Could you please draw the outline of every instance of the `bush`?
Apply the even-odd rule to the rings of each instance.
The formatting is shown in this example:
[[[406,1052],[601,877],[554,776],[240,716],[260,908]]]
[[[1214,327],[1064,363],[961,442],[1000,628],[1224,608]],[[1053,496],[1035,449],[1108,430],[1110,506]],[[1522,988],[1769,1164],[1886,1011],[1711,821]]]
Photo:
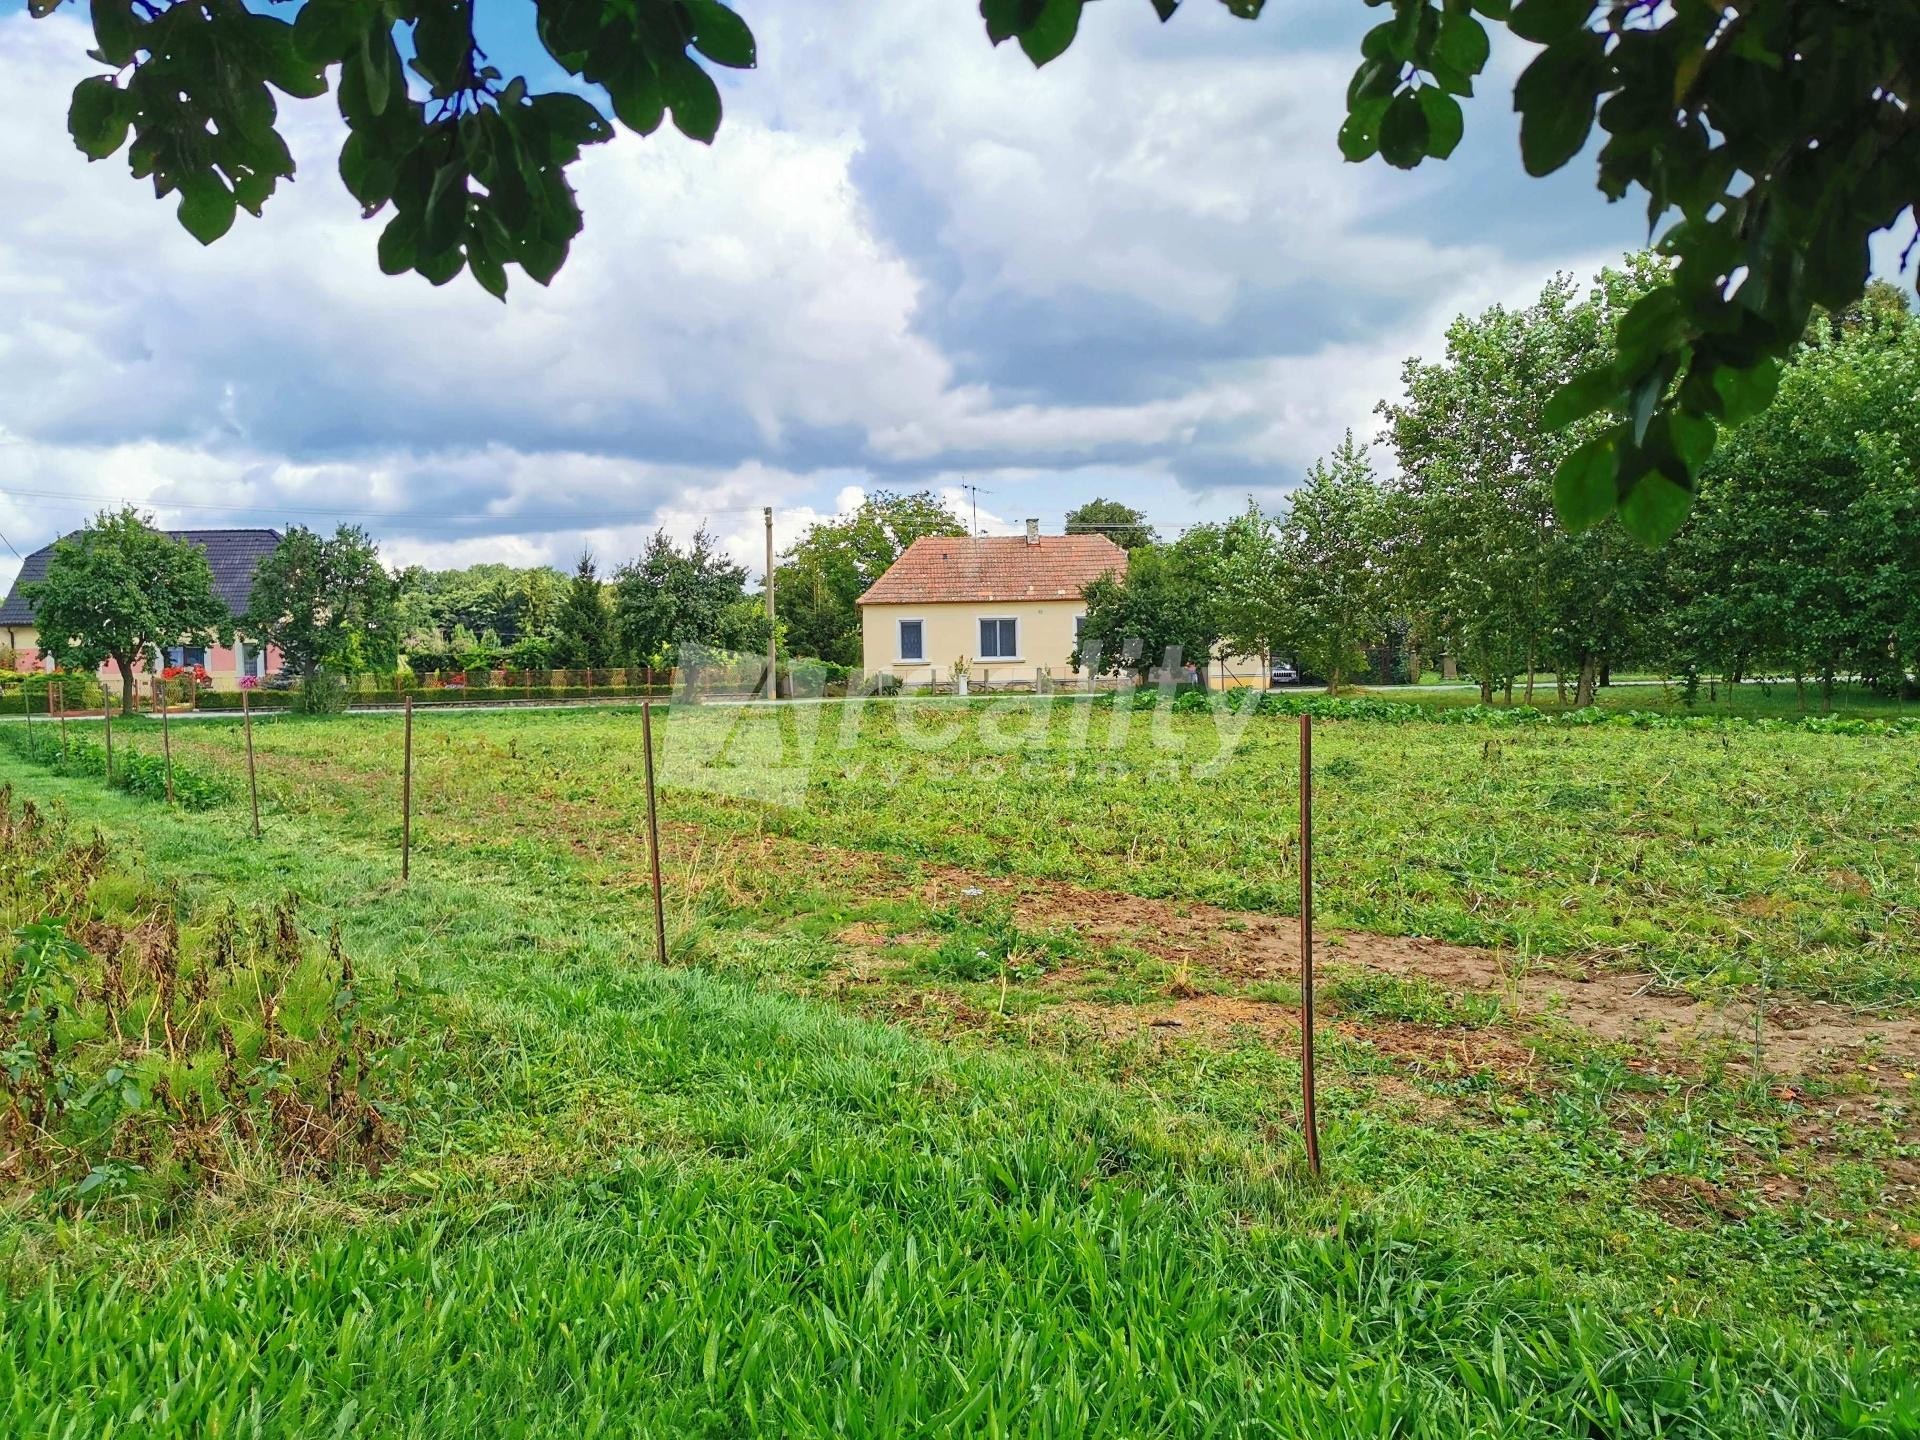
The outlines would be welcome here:
[[[63,745],[57,726],[14,726],[0,727],[0,741],[28,759],[60,774],[105,778],[108,772],[105,746],[86,735],[70,733]],[[167,765],[164,755],[146,753],[130,742],[114,746],[111,785],[144,798],[165,799],[167,792]],[[175,802],[190,810],[207,810],[231,797],[223,781],[175,761],[171,769]]]

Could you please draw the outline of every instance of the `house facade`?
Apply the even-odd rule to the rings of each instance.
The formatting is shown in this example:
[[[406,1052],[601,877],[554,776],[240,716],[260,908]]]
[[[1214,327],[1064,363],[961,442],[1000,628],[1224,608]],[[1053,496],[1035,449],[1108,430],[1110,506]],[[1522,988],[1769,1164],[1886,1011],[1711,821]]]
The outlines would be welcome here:
[[[1043,673],[1059,683],[1075,678],[1070,660],[1085,609],[1083,589],[1100,575],[1126,571],[1127,552],[1101,535],[1040,535],[1037,521],[1029,520],[1024,536],[925,537],[912,543],[858,602],[862,619],[863,667],[868,675],[890,674],[909,684],[950,681],[963,661],[972,680],[981,684],[1033,683]]]
[[[163,532],[172,539],[192,543],[206,552],[216,591],[236,623],[244,616],[249,604],[255,568],[280,543],[280,533],[270,529],[231,529],[223,530],[172,530]],[[171,646],[149,660],[149,668],[135,673],[153,675],[170,666],[199,666],[207,671],[215,688],[236,689],[243,675],[264,679],[282,666],[280,651],[237,638],[233,646]],[[53,656],[42,651],[32,606],[23,593],[24,586],[44,579],[55,548],[49,544],[26,557],[0,610],[0,644],[13,653],[12,669],[53,669]],[[112,694],[120,685],[119,666],[110,660],[99,668],[100,681]]]

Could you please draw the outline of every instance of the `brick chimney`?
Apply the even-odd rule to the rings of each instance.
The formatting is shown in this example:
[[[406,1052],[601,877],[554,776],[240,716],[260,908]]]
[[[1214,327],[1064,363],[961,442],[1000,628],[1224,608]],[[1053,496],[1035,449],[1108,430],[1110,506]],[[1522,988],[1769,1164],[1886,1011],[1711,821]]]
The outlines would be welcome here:
[[[1038,518],[1027,518],[1026,523],[1026,541],[1029,546],[1038,546],[1040,539]]]

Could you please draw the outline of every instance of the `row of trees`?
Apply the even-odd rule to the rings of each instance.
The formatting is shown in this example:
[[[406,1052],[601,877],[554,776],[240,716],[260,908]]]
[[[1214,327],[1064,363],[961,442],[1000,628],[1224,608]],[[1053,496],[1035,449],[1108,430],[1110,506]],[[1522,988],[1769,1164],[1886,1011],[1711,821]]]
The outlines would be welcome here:
[[[1692,518],[1671,544],[1649,549],[1610,524],[1573,534],[1556,517],[1555,472],[1604,419],[1553,429],[1550,399],[1569,378],[1608,362],[1616,318],[1659,280],[1660,263],[1638,256],[1584,291],[1561,276],[1529,307],[1459,318],[1448,333],[1445,358],[1406,364],[1403,395],[1378,407],[1395,470],[1384,477],[1352,435],[1313,468],[1278,519],[1256,511],[1136,550],[1127,574],[1093,587],[1083,645],[1102,670],[1157,665],[1170,645],[1188,658],[1255,653],[1290,655],[1335,686],[1365,665],[1369,648],[1393,643],[1412,672],[1439,658],[1478,680],[1484,700],[1553,672],[1583,705],[1608,667],[1642,666],[1693,679],[1781,674],[1831,685],[1844,675],[1895,688],[1920,664],[1920,326],[1899,290],[1879,285],[1845,312],[1817,317],[1784,372],[1772,407],[1726,437],[1702,468]]]

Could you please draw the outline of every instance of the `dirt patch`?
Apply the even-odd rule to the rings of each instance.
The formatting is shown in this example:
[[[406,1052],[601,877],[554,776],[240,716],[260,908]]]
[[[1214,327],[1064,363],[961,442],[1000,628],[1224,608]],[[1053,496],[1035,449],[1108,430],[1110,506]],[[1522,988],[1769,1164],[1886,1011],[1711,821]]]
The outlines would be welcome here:
[[[1022,928],[1070,930],[1091,949],[1126,945],[1162,961],[1178,975],[1227,981],[1238,987],[1268,983],[1297,987],[1300,973],[1296,920],[1189,901],[1153,899],[1024,877],[996,876],[867,851],[849,852],[770,835],[730,839],[686,826],[676,838],[694,852],[696,876],[746,902],[744,890],[794,882],[797,872],[813,872],[819,883],[868,900],[913,898],[931,907],[955,906],[985,896],[1008,901]],[[1606,970],[1599,955],[1523,962],[1516,955],[1423,938],[1329,931],[1316,937],[1317,970],[1324,981],[1358,971],[1421,978],[1446,991],[1497,996],[1516,1016],[1552,1020],[1596,1039],[1690,1060],[1719,1055],[1737,1066],[1754,1051],[1754,1017],[1749,1004],[1716,1004],[1660,988],[1655,976]],[[1760,1027],[1761,1053],[1767,1069],[1785,1076],[1857,1070],[1863,1057],[1901,1089],[1906,1072],[1920,1067],[1920,1019],[1868,1016],[1824,1002],[1797,999],[1768,1005]],[[1103,1031],[1131,1033],[1146,1025],[1213,1036],[1247,1025],[1281,1039],[1298,1035],[1295,1007],[1234,996],[1182,993],[1176,983],[1165,1006],[1101,1005],[1074,999],[1068,1010]],[[864,925],[843,936],[853,950],[884,953],[888,936],[878,927]],[[1055,985],[1075,972],[1070,964],[1049,978]],[[1448,1044],[1458,1049],[1457,1031],[1442,1029]],[[726,852],[736,864],[708,869]]]

